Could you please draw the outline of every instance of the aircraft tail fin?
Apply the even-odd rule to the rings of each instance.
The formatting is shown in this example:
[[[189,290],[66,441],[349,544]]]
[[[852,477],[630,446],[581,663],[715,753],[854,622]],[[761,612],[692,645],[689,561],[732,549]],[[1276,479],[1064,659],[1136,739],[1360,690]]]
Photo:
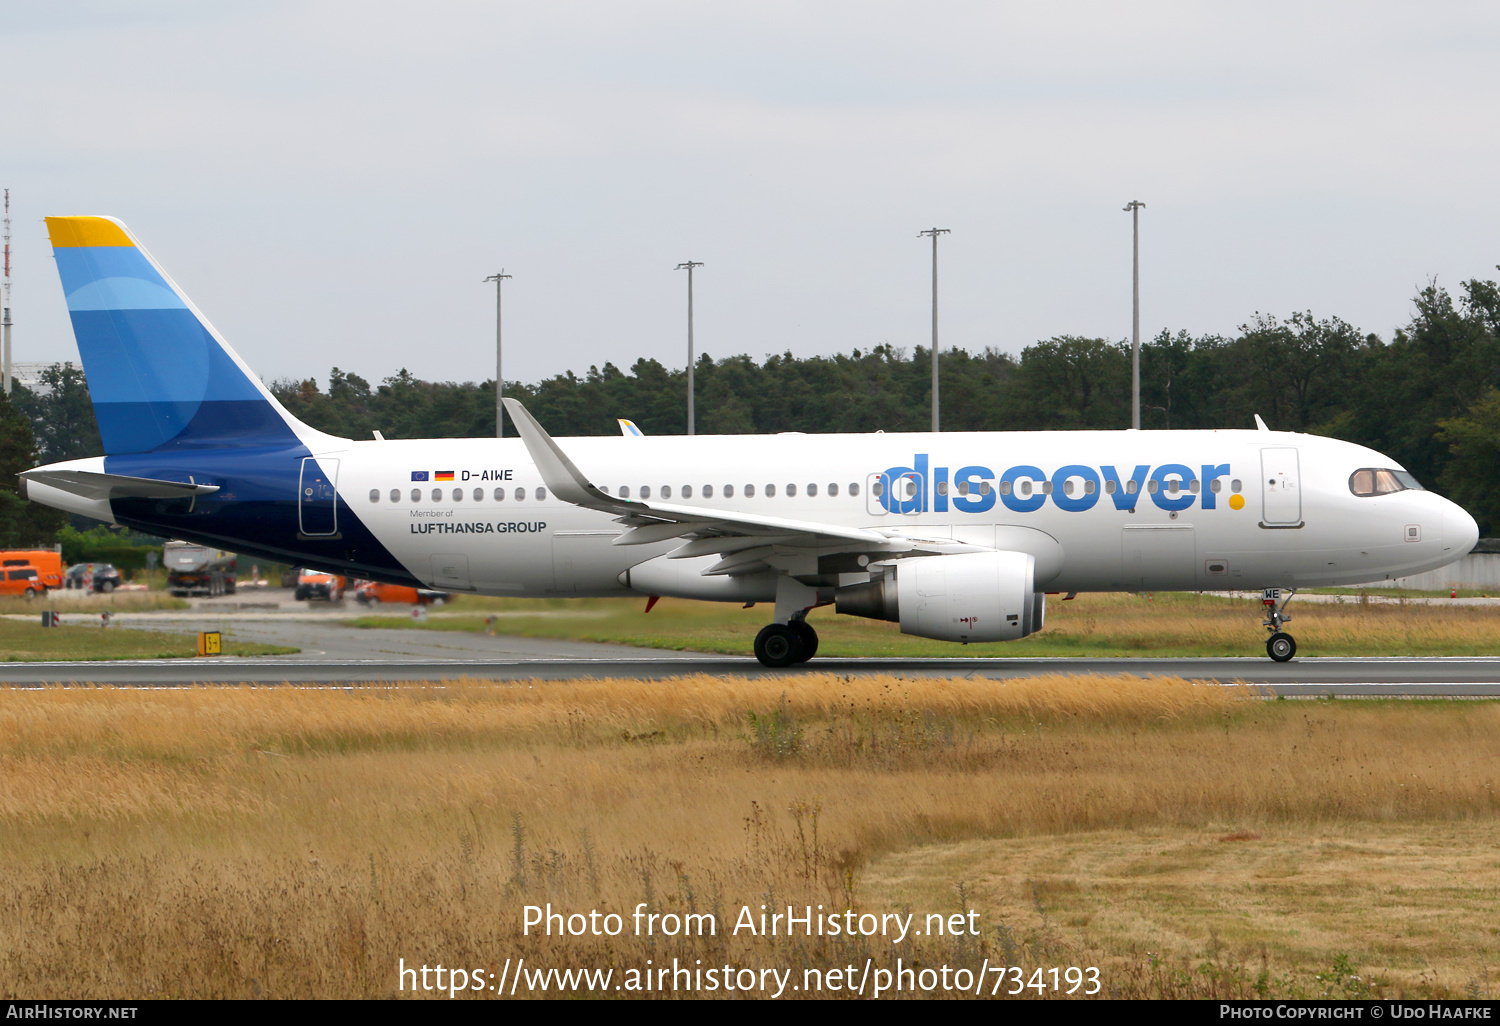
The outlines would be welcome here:
[[[106,216],[46,217],[51,241],[106,455],[189,449],[289,446],[325,436],[297,420],[284,409],[119,220]]]

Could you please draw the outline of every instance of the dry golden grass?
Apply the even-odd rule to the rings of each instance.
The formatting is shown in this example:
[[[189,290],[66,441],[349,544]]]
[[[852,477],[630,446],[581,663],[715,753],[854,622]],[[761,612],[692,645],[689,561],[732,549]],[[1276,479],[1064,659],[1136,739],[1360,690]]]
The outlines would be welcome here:
[[[1028,965],[1099,964],[1110,992],[1146,995],[1353,992],[1354,983],[1318,981],[1343,954],[1387,993],[1457,993],[1482,974],[1469,934],[1410,933],[1407,905],[1380,898],[1397,878],[1423,894],[1422,908],[1488,909],[1500,880],[1491,860],[1466,856],[1496,842],[1500,709],[1489,703],[1247,701],[1239,690],[1165,679],[1054,676],[1002,681],[805,678],[795,684],[696,677],[672,680],[481,683],[346,691],[285,688],[153,690],[82,688],[0,692],[0,990],[7,996],[384,996],[397,991],[396,962],[493,967],[521,955],[538,965],[631,967],[675,957],[797,967],[898,957],[969,966],[1013,956]],[[756,939],[522,938],[521,905],[548,902],[572,910],[717,911],[731,922],[740,905],[808,903],[868,911],[980,909],[983,937],[785,944]],[[1314,839],[1349,836],[1368,846],[1439,829],[1465,872],[1424,878],[1433,850],[1406,864],[1392,854],[1378,883],[1366,884],[1352,855],[1338,915],[1360,914],[1363,933],[1329,917],[1303,943],[1285,943],[1270,912],[1231,933],[1225,911],[1255,897],[1232,879],[1233,853],[1254,851],[1258,886],[1273,897]],[[1162,888],[1094,887],[1095,877],[1151,880],[1153,856],[1179,889],[1221,917],[1199,921],[1191,903],[1179,902],[1175,917],[1151,912]]]

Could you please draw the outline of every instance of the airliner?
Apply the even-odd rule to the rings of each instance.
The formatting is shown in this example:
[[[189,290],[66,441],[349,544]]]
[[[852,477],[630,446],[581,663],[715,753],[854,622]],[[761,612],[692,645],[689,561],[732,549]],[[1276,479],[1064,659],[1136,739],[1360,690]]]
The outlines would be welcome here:
[[[783,668],[813,658],[819,643],[807,612],[832,603],[838,613],[896,622],[905,634],[960,643],[1016,640],[1043,629],[1047,595],[1095,591],[1261,591],[1269,657],[1282,662],[1295,656],[1285,605],[1299,588],[1379,581],[1435,569],[1470,551],[1478,525],[1461,507],[1423,488],[1404,468],[1372,449],[1329,438],[1270,430],[1257,416],[1255,429],[647,436],[623,426],[621,436],[554,439],[518,400],[504,399],[518,439],[351,440],[314,430],[286,410],[127,229],[113,217],[47,217],[49,233],[106,455],[34,468],[20,475],[25,498],[113,524],[327,572],[444,591],[516,597],[667,596],[773,607],[753,649],[764,665]]]

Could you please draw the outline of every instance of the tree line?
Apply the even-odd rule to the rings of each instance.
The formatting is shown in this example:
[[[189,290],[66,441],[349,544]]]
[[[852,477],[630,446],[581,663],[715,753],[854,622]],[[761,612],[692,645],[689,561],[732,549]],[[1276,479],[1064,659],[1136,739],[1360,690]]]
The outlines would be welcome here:
[[[1414,296],[1412,318],[1386,341],[1335,317],[1255,315],[1232,336],[1165,331],[1141,344],[1143,428],[1250,428],[1257,413],[1273,428],[1338,437],[1378,449],[1474,513],[1486,535],[1500,532],[1500,288],[1494,281],[1463,281],[1456,297],[1433,282]],[[698,433],[922,431],[930,424],[930,350],[877,345],[834,356],[700,357],[695,367]],[[1030,345],[1017,357],[992,349],[941,353],[943,430],[1115,429],[1130,426],[1130,348],[1127,342],[1063,335]],[[314,379],[270,382],[270,389],[293,414],[321,430],[348,437],[491,437],[495,434],[494,382],[428,382],[403,370],[377,384],[335,366],[323,390]],[[615,434],[618,418],[630,418],[648,435],[686,431],[685,370],[640,358],[626,371],[610,363],[529,383],[506,381],[504,394],[521,400],[550,432],[558,436]],[[47,463],[101,452],[83,373],[69,364],[49,368],[37,393],[21,388],[0,413],[0,469],[9,475],[33,464],[19,459],[21,438],[5,449],[6,424],[30,422],[35,461]],[[7,535],[5,493],[0,489],[0,544]]]

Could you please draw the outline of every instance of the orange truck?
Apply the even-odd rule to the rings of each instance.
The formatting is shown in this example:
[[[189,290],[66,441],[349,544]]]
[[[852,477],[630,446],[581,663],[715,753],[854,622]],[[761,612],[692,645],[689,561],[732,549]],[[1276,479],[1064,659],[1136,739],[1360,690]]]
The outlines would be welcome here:
[[[304,568],[299,571],[294,597],[298,601],[307,601],[316,599],[337,602],[343,599],[346,582],[345,577]]]
[[[62,588],[63,576],[60,552],[48,550],[14,550],[0,552],[0,595],[19,595],[31,599],[52,589]]]
[[[363,582],[355,590],[355,599],[363,604],[376,603],[400,603],[425,605],[443,601],[448,597],[445,593],[408,586],[387,584],[376,582]]]

